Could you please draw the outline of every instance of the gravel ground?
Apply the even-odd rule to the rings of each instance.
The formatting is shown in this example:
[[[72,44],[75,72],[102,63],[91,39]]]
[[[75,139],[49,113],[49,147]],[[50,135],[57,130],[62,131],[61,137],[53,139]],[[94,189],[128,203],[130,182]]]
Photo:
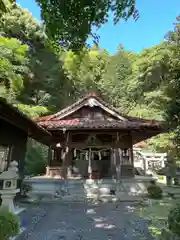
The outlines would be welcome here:
[[[138,216],[133,212],[133,208],[127,203],[120,203],[116,204],[108,203],[99,205],[95,205],[84,203],[57,203],[55,204],[41,205],[38,207],[34,207],[25,212],[21,217],[22,221],[22,225],[27,227],[30,229],[23,239],[30,240],[126,240],[152,240],[154,239],[149,232],[144,219]],[[33,224],[30,222],[35,221]]]

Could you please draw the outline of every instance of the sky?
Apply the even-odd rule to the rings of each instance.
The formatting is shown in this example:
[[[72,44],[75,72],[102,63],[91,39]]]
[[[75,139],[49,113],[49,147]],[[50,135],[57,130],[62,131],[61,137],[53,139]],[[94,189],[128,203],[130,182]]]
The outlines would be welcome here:
[[[140,14],[140,18],[136,21],[130,19],[126,22],[122,20],[115,26],[113,24],[112,17],[110,17],[108,23],[101,27],[97,32],[100,37],[99,44],[101,48],[105,48],[111,55],[116,51],[118,46],[121,44],[125,47],[126,50],[138,52],[147,47],[152,46],[160,42],[164,37],[168,31],[173,29],[173,24],[176,20],[176,18],[180,13],[180,0],[137,0],[137,7]],[[16,0],[23,8],[27,8],[32,14],[36,19],[40,20],[40,10],[34,0]],[[87,41],[91,44],[91,38]]]

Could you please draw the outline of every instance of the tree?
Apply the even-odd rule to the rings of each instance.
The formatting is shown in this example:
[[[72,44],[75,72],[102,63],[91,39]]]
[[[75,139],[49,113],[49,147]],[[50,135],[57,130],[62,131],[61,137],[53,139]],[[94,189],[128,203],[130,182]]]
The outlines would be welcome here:
[[[28,139],[27,150],[27,152],[25,162],[25,174],[28,175],[32,175],[36,176],[40,174],[44,174],[46,170],[47,163],[48,157],[48,147],[43,145],[32,139]]]
[[[8,12],[10,9],[9,10],[10,3],[11,5],[14,1],[15,3],[15,0],[0,0],[0,17],[4,12]]]
[[[1,91],[1,94],[5,96],[10,100],[12,100],[16,98],[18,94],[22,91],[23,87],[23,78],[25,75],[29,75],[30,71],[29,72],[28,64],[29,64],[27,56],[28,46],[24,44],[23,44],[18,40],[14,38],[12,38],[0,37],[0,78],[1,90],[5,89],[3,90],[5,91]]]
[[[0,20],[0,30],[4,36],[16,38],[20,41],[29,46],[28,51],[29,67],[31,74],[29,77],[23,79],[24,83],[24,87],[20,94],[19,93],[18,99],[22,104],[41,105],[49,106],[50,110],[56,109],[56,105],[61,108],[61,103],[63,100],[63,93],[64,85],[66,85],[67,81],[66,77],[62,68],[62,63],[59,58],[59,54],[54,47],[51,41],[50,42],[45,33],[43,25],[37,22],[33,17],[27,10],[22,8],[15,3],[10,6],[10,11],[3,14]]]
[[[167,42],[163,41],[161,43],[149,48],[145,49],[137,55],[132,67],[132,77],[130,83],[129,92],[131,92],[133,98],[137,99],[138,104],[143,102],[150,107],[159,110],[163,110],[168,100],[167,95],[165,92],[168,85],[168,80],[167,76],[169,69],[169,61],[171,53],[168,46],[169,46]]]
[[[98,28],[107,22],[111,12],[114,16],[114,24],[118,23],[121,18],[127,20],[130,16],[134,16],[136,19],[138,15],[135,6],[135,0],[96,0],[87,1],[81,0],[62,1],[58,1],[36,0],[39,5],[41,9],[41,16],[45,23],[46,29],[48,35],[62,46],[76,50],[83,47],[87,39],[90,35],[93,36],[94,40],[97,41],[97,37],[93,30]]]
[[[103,75],[100,82],[102,91],[107,96],[107,100],[113,105],[120,109],[122,111],[127,113],[132,105],[132,101],[130,104],[128,99],[129,95],[128,89],[129,79],[132,73],[131,54],[124,49],[123,46],[120,45],[117,51],[113,56],[109,57],[109,60],[106,65],[106,69],[103,73]]]
[[[102,90],[101,83],[103,76],[104,72],[106,71],[106,67],[109,59],[109,56],[107,52],[103,49],[99,48],[95,45],[90,48],[91,49],[84,48],[80,54],[77,54],[71,51],[71,50],[64,53],[62,57],[62,60],[64,64],[63,66],[65,70],[71,86],[68,87],[69,98],[71,101],[76,99],[84,94],[85,94],[90,90]]]
[[[167,106],[166,114],[166,118],[169,123],[172,130],[174,130],[175,135],[174,138],[174,142],[177,149],[178,154],[179,153],[180,147],[180,16],[178,17],[177,18],[177,22],[175,25],[174,31],[169,32],[167,36],[167,40],[168,40],[171,52],[172,52],[169,64],[170,68],[168,77],[169,81],[169,85],[167,90],[167,94],[170,99],[170,100]]]

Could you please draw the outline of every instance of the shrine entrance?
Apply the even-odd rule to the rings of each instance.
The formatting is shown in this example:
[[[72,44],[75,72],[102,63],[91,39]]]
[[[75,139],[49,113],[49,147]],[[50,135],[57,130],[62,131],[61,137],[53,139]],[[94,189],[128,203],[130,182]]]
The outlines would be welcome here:
[[[72,171],[71,175],[72,177],[76,177],[80,176],[85,179],[89,178],[92,179],[111,178],[112,174],[111,167],[111,149],[103,149],[93,148],[87,149],[89,148],[85,149],[74,149],[74,154],[72,162]]]
[[[163,132],[163,127],[161,122],[142,119],[125,115],[121,113],[104,101],[96,93],[91,92],[70,106],[52,115],[39,117],[35,120],[39,125],[48,130],[52,135],[52,140],[51,145],[49,148],[49,153],[47,171],[47,176],[57,176],[64,178],[103,178],[115,178],[126,177],[133,178],[134,174],[133,145],[150,137],[151,137]]]

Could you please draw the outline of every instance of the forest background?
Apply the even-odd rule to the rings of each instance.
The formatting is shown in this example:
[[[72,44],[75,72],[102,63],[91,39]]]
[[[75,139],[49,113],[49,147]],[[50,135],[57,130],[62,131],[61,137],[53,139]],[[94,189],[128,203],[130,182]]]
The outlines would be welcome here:
[[[128,51],[120,44],[115,54],[111,55],[104,49],[99,48],[96,44],[90,47],[83,47],[80,51],[76,52],[68,50],[61,46],[56,44],[46,35],[44,27],[34,19],[31,13],[14,3],[9,2],[8,11],[0,10],[0,97],[4,97],[9,102],[31,117],[35,117],[40,115],[53,113],[72,103],[90,90],[100,91],[104,99],[124,113],[134,116],[150,119],[163,120],[171,127],[169,133],[159,135],[147,141],[148,147],[152,151],[168,152],[169,157],[177,160],[179,154],[180,138],[180,29],[180,17],[177,18],[173,31],[170,31],[160,43],[151,47],[145,49],[138,53]],[[44,172],[47,159],[47,148],[36,142],[29,140],[27,149],[26,160],[26,174],[39,174]]]

